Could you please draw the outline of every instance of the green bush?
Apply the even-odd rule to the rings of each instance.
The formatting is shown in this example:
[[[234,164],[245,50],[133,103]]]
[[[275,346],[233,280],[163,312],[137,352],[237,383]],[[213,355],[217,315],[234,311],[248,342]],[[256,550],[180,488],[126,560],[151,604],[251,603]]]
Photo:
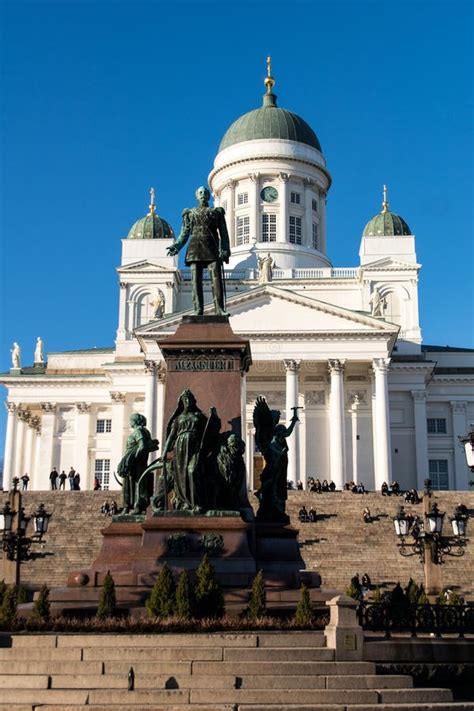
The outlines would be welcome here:
[[[209,561],[207,554],[205,554],[201,563],[196,572],[195,597],[196,595],[196,613],[199,618],[220,618],[224,613],[224,601],[222,591],[215,578],[214,568]]]
[[[263,576],[263,571],[259,570],[253,580],[252,589],[250,594],[248,606],[246,610],[246,615],[249,619],[254,620],[266,616],[267,611],[266,606],[266,597],[265,584]]]
[[[381,591],[379,586],[376,586],[372,594],[372,601],[375,602],[383,602],[383,596],[382,591]]]
[[[462,600],[458,593],[455,593],[457,592],[451,590],[448,594],[447,600],[447,604],[450,605],[458,605],[462,604]]]
[[[26,588],[20,584],[15,586],[16,600],[18,605],[19,604],[23,604],[28,602],[28,592]]]
[[[115,584],[112,576],[109,570],[104,579],[104,583],[99,598],[97,616],[100,620],[103,620],[114,616],[116,612],[116,603]]]
[[[350,586],[346,589],[346,595],[347,595],[352,598],[359,601],[363,599],[363,596],[361,591],[351,582]]]
[[[405,589],[405,595],[407,599],[410,603],[415,603],[417,602],[420,590],[419,586],[414,582],[412,578],[410,578],[406,588]]]
[[[176,616],[184,620],[189,620],[193,618],[195,614],[195,599],[194,588],[187,571],[183,570],[179,577],[176,592],[176,605],[175,612]]]
[[[418,596],[415,602],[419,605],[426,605],[430,604],[430,602],[428,596],[427,596],[423,586],[422,584],[419,589]]]
[[[172,572],[165,562],[156,580],[149,597],[146,602],[146,607],[150,616],[153,617],[165,618],[174,614],[176,605],[176,588]]]
[[[0,608],[3,601],[4,596],[7,589],[7,586],[4,580],[1,580],[0,583]]]
[[[311,626],[314,620],[314,612],[311,603],[309,589],[303,584],[301,587],[301,594],[295,612],[295,623],[299,626],[305,626],[303,627]]]
[[[49,588],[45,583],[40,590],[39,594],[36,600],[34,601],[31,615],[32,619],[36,620],[40,622],[47,622],[50,618],[50,613]]]
[[[390,603],[397,605],[402,605],[407,603],[407,599],[403,590],[399,582],[398,582],[391,592],[390,595]]]
[[[0,620],[2,625],[8,625],[15,619],[17,610],[17,601],[16,586],[8,586],[4,594],[0,610]]]

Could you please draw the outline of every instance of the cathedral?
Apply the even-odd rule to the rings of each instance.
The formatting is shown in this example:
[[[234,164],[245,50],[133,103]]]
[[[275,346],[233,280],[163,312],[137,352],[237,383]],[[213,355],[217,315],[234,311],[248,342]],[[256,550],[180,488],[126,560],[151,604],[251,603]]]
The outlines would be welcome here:
[[[256,397],[262,395],[288,421],[297,406],[300,421],[289,439],[288,479],[305,487],[308,477],[332,480],[340,490],[347,481],[362,482],[367,489],[380,489],[383,482],[398,481],[402,489],[421,486],[429,476],[434,489],[467,490],[470,474],[458,437],[466,434],[474,422],[474,350],[423,345],[419,319],[418,284],[420,265],[417,261],[415,237],[406,220],[392,211],[385,186],[380,210],[364,225],[353,227],[361,233],[358,265],[334,269],[330,259],[330,237],[326,230],[326,203],[332,180],[318,136],[304,119],[278,105],[269,63],[262,105],[237,118],[223,135],[208,181],[215,205],[224,208],[232,255],[225,267],[226,306],[234,332],[250,340],[253,364],[241,381],[241,429],[246,448],[248,488],[257,487],[263,461],[255,445],[252,412]],[[49,489],[51,468],[68,472],[72,466],[81,476],[81,488],[91,489],[96,478],[103,489],[118,489],[114,473],[122,454],[132,412],[144,413],[153,437],[164,438],[163,404],[167,373],[156,341],[174,333],[184,314],[192,313],[190,270],[179,266],[178,257],[167,255],[176,233],[157,212],[153,190],[147,215],[135,222],[122,242],[122,257],[118,272],[118,321],[115,345],[109,348],[43,353],[39,338],[33,365],[22,365],[17,344],[12,351],[12,369],[0,375],[0,381],[7,389],[7,424],[4,466],[4,489],[14,477],[29,473],[31,490]],[[213,311],[209,274],[205,273],[205,313]]]

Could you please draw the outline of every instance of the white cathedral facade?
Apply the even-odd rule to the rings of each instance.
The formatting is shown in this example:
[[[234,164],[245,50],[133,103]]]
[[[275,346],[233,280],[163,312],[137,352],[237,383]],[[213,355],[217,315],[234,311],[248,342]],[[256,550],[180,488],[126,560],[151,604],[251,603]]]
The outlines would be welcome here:
[[[252,412],[256,396],[262,395],[289,420],[293,406],[301,406],[299,423],[289,441],[289,478],[295,484],[311,476],[333,480],[340,489],[346,481],[362,482],[370,490],[396,479],[402,488],[421,487],[425,478],[431,478],[434,488],[467,490],[470,473],[457,437],[466,434],[474,421],[474,351],[422,345],[418,303],[419,264],[416,257],[415,238],[405,220],[390,211],[385,191],[381,211],[368,222],[361,237],[359,265],[333,269],[326,229],[326,203],[331,181],[319,140],[309,125],[294,113],[278,107],[269,72],[262,106],[237,119],[224,134],[208,180],[216,205],[224,207],[233,254],[226,268],[227,309],[234,332],[250,340],[253,364],[242,382],[242,436],[245,440],[249,489],[256,486],[261,456],[255,451]],[[153,198],[147,215],[135,223],[122,243],[122,257],[118,272],[118,324],[115,347],[52,353],[26,368],[17,360],[0,381],[7,389],[7,424],[4,465],[4,489],[14,477],[29,473],[31,489],[48,489],[50,469],[79,471],[82,488],[92,488],[96,476],[104,488],[118,488],[113,473],[122,454],[132,412],[143,412],[153,435],[164,441],[163,405],[166,371],[156,340],[175,331],[184,313],[191,313],[190,271],[178,267],[178,258],[166,256],[175,234],[166,221],[157,215]],[[205,282],[206,311],[212,312],[210,281]]]

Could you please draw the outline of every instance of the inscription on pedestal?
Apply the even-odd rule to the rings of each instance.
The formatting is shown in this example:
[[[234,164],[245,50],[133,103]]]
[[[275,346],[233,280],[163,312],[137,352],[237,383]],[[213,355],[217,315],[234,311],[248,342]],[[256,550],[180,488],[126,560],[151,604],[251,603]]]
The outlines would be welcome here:
[[[168,366],[171,371],[176,371],[180,372],[187,371],[233,371],[238,369],[238,364],[234,359],[224,358],[214,358],[202,357],[194,358],[187,357],[176,360],[171,360],[168,362]]]

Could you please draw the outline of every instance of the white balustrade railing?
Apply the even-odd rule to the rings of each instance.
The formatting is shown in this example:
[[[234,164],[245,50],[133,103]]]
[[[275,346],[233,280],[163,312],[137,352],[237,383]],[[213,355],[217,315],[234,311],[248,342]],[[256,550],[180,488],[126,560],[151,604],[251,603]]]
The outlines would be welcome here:
[[[272,277],[274,281],[280,280],[303,279],[352,279],[358,277],[358,268],[303,268],[283,269],[273,268]],[[225,269],[226,280],[244,281],[258,279],[258,269]],[[181,269],[181,276],[184,281],[191,281],[191,271],[188,269]],[[204,280],[209,280],[208,270],[204,270],[203,276]]]

